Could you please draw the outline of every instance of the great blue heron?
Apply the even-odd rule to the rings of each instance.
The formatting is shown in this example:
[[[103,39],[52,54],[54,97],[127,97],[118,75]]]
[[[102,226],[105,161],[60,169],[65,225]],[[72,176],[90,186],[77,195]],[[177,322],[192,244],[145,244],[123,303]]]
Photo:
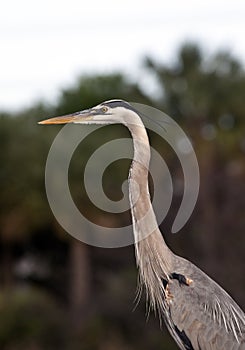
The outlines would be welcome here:
[[[139,113],[127,102],[120,100],[111,100],[102,103],[90,109],[64,116],[48,119],[40,122],[40,124],[64,124],[68,123],[87,124],[113,124],[120,123],[125,125],[129,130],[133,138],[134,156],[129,175],[129,192],[135,242],[136,257],[141,284],[145,286],[150,303],[159,313],[166,323],[167,327],[180,349],[211,350],[215,349],[226,350],[245,349],[245,314],[230,296],[215,282],[197,267],[187,260],[174,254],[167,246],[157,225],[155,215],[152,208],[148,185],[148,167],[150,159],[150,147],[147,133]],[[148,227],[156,227],[145,239],[141,239]],[[149,221],[142,223],[141,217],[150,210]]]

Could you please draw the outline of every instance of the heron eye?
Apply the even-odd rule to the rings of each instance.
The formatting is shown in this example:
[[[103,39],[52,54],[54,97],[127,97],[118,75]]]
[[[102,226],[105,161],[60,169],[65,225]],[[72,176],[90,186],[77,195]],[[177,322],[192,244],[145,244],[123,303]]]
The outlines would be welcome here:
[[[108,111],[108,108],[104,106],[101,108],[101,110],[104,114],[105,113]]]

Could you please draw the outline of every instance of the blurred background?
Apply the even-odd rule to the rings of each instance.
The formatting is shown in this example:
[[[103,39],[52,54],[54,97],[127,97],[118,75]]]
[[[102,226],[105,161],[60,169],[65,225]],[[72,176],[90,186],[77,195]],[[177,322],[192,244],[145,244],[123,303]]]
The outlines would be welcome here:
[[[199,2],[188,0],[183,3],[173,0],[169,3],[154,0],[147,4],[129,1],[91,1],[87,3],[75,0],[34,2],[27,0],[13,1],[2,3],[0,17],[1,64],[0,69],[0,252],[0,350],[47,350],[52,349],[89,350],[178,349],[164,328],[160,331],[159,322],[152,314],[147,320],[144,296],[134,311],[134,301],[137,279],[133,247],[105,249],[88,246],[70,237],[55,220],[47,202],[44,181],[46,157],[53,140],[61,127],[43,127],[36,125],[39,120],[89,107],[108,99],[119,98],[151,105],[167,113],[179,123],[193,142],[200,168],[201,182],[199,198],[195,209],[187,225],[175,236],[169,232],[182,197],[182,171],[176,155],[154,133],[150,134],[151,142],[166,160],[174,181],[174,199],[168,215],[161,226],[167,242],[175,252],[190,259],[224,287],[244,310],[245,306],[245,275],[244,271],[245,229],[245,78],[244,63],[245,59],[244,28],[245,5],[243,1],[211,1]],[[72,160],[69,176],[72,195],[80,210],[93,220],[106,226],[116,227],[131,221],[128,212],[118,215],[107,214],[92,206],[81,186],[83,166],[96,147],[111,139],[129,134],[122,126],[110,126],[96,131],[78,147]],[[106,170],[104,187],[108,196],[115,200],[121,197],[121,184],[127,177],[130,161],[120,160]]]

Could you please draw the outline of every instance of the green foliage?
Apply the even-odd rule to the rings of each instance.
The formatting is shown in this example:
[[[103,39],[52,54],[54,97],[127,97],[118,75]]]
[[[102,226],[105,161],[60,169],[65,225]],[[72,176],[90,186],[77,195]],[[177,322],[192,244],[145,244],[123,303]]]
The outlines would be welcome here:
[[[244,125],[244,116],[245,108],[243,102],[243,94],[245,87],[245,74],[239,61],[226,52],[220,52],[211,57],[207,58],[197,45],[190,44],[186,44],[180,50],[175,63],[168,67],[149,58],[145,61],[145,65],[149,70],[151,74],[155,74],[159,83],[161,97],[159,101],[160,106],[164,106],[169,114],[178,119],[184,119],[188,122],[198,120],[203,122],[208,121],[216,122],[221,117],[225,114],[231,114],[235,119],[236,125]]]
[[[13,349],[23,350],[28,349],[52,350],[56,348],[63,349],[67,349],[67,340],[69,332],[69,325],[66,317],[60,306],[56,304],[52,298],[36,290],[25,288],[22,290],[16,290],[13,294],[0,294],[0,348],[4,350]]]
[[[0,217],[1,229],[4,239],[11,240],[11,236],[19,239],[27,233],[40,226],[44,220],[47,220],[50,214],[47,207],[46,198],[44,190],[44,171],[46,158],[50,143],[55,134],[50,130],[45,134],[41,133],[36,121],[49,114],[49,110],[42,106],[38,106],[15,116],[1,116],[1,129],[0,133],[4,136],[0,138],[0,146],[2,151],[0,157],[1,164],[4,164],[0,172],[0,190],[1,194],[0,201]]]
[[[118,98],[128,100],[132,99],[136,102],[145,102],[146,97],[137,84],[129,82],[127,78],[118,72],[118,74],[114,73],[109,75],[89,76],[84,76],[79,79],[74,87],[63,90],[57,105],[56,114],[65,114],[85,109],[100,103],[103,101]]]

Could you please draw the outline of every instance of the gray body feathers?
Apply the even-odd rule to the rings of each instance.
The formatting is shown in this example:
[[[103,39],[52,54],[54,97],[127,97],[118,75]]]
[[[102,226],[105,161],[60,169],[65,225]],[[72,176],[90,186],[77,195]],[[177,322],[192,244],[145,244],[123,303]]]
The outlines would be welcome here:
[[[148,167],[150,156],[150,151],[148,139],[144,126],[138,121],[140,126],[132,125],[128,126],[133,138],[134,146],[134,157],[129,176],[129,189],[131,209],[135,240],[136,258],[139,269],[140,283],[145,286],[147,297],[150,307],[156,311],[164,321],[180,349],[185,350],[245,350],[245,314],[230,296],[215,282],[197,267],[187,260],[174,254],[167,246],[158,227],[151,203],[148,186]],[[145,236],[145,232],[152,233]],[[143,220],[144,215],[148,220]]]
[[[176,256],[173,268],[193,281],[188,285],[181,284],[176,280],[170,280],[168,283],[168,288],[170,295],[169,300],[165,302],[169,320],[166,321],[174,324],[180,331],[184,331],[192,345],[193,349],[210,350],[240,350],[245,349],[245,315],[238,305],[234,301],[220,286],[194,265],[185,259]],[[181,349],[186,349],[183,345]]]

